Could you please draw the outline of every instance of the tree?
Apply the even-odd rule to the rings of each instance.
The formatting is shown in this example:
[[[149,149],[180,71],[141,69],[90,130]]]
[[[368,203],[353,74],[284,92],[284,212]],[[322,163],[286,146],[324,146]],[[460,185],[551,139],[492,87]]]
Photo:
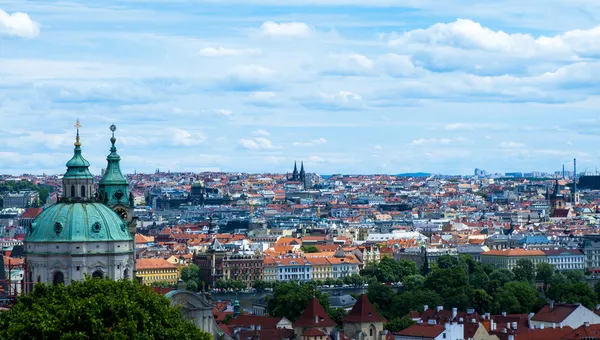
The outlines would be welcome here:
[[[565,276],[573,283],[575,283],[584,282],[585,278],[585,276],[583,272],[579,270],[569,270],[564,272]]]
[[[522,258],[518,260],[514,268],[513,267],[513,272],[515,275],[516,280],[520,281],[524,281],[532,283],[535,277],[535,266],[531,260]]]
[[[392,332],[398,332],[403,330],[415,324],[416,322],[411,319],[410,316],[406,315],[401,318],[397,317],[396,317],[391,320],[384,325],[384,329],[389,331]]]
[[[9,310],[0,314],[0,338],[5,339],[189,339],[210,340],[213,336],[202,331],[190,322],[184,320],[180,311],[170,305],[170,301],[163,296],[155,294],[151,288],[128,280],[118,281],[90,279],[83,281],[74,281],[68,286],[60,285],[54,286],[43,284],[36,284],[32,293],[20,297],[16,305]]]
[[[392,301],[395,295],[391,287],[381,283],[377,282],[369,284],[367,292],[367,296],[370,302],[379,309],[379,311],[383,314],[388,311],[392,303]]]
[[[316,253],[320,252],[318,248],[315,246],[312,245],[308,246],[302,246],[301,249],[306,253]]]
[[[515,274],[511,271],[507,269],[497,269],[490,273],[489,278],[491,280],[495,280],[499,281],[501,285],[503,285],[508,282],[513,281],[515,278]]]
[[[425,304],[434,308],[437,306],[444,305],[444,299],[434,291],[426,289],[402,293],[392,298],[392,304],[380,305],[380,310],[384,317],[391,319],[395,316],[407,315],[411,311],[422,311]]]
[[[337,307],[339,308],[332,308],[328,313],[328,314],[333,321],[337,323],[336,324],[340,326],[343,324],[343,320],[346,315],[347,315],[346,311],[342,308]]]
[[[406,260],[396,261],[390,258],[385,257],[378,263],[369,264],[360,272],[361,276],[374,277],[380,282],[402,282],[405,276],[414,275],[417,273],[417,268],[415,262]]]
[[[536,279],[537,281],[541,281],[545,284],[543,285],[548,285],[550,282],[554,273],[554,268],[553,266],[549,264],[544,262],[541,262],[536,264]]]
[[[198,291],[203,285],[203,281],[202,281],[200,268],[194,264],[190,264],[187,266],[182,268],[181,273],[181,278],[186,284],[186,289],[193,291]]]
[[[403,284],[404,290],[407,291],[419,290],[423,288],[425,280],[425,277],[420,275],[410,275],[405,278]]]
[[[329,310],[329,300],[327,295],[316,289],[315,285],[311,283],[300,284],[296,282],[286,282],[278,285],[274,288],[272,296],[268,297],[267,302],[267,313],[272,316],[285,317],[294,322],[302,313],[307,306],[309,302],[313,297],[317,298],[325,310]]]
[[[486,289],[490,280],[488,276],[482,268],[477,268],[470,274],[469,279],[470,284],[475,288]]]

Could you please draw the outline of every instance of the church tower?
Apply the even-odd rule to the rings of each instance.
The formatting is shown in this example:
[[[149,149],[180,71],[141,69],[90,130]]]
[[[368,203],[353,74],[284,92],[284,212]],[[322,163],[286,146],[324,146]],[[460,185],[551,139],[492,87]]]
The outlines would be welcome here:
[[[81,126],[78,120],[75,125],[77,132],[73,157],[66,163],[67,170],[63,178],[63,196],[62,200],[72,202],[79,202],[88,200],[92,195],[94,177],[89,170],[90,163],[82,156],[82,152],[79,131]]]
[[[103,177],[100,181],[98,190],[99,198],[102,202],[112,208],[128,225],[129,231],[133,236],[135,233],[135,222],[133,216],[134,201],[132,193],[129,190],[129,183],[123,175],[120,166],[120,157],[117,153],[115,133],[116,129],[116,125],[111,125],[110,129],[112,133],[110,153],[107,158],[107,167]]]
[[[297,167],[297,163],[295,162],[291,180],[294,181],[298,181],[299,177],[299,175]]]

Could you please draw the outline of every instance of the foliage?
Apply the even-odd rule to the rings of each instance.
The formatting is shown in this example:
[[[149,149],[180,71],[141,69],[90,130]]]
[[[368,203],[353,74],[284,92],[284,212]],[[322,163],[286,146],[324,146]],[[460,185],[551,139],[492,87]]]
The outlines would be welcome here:
[[[277,284],[275,282],[271,282],[262,280],[257,280],[252,283],[252,287],[258,291],[259,292],[261,292],[267,289],[268,288],[275,288],[273,287]]]
[[[244,282],[240,280],[226,279],[218,279],[215,283],[215,287],[217,288],[224,289],[228,289],[239,290],[247,288],[245,283]]]
[[[302,246],[301,249],[303,252],[308,253],[316,253],[320,252],[318,248],[316,246],[310,245],[308,246]]]
[[[190,264],[187,266],[182,268],[181,273],[181,278],[186,284],[186,289],[192,291],[197,291],[201,290],[204,286],[204,282],[202,281],[200,268],[194,264]]]
[[[329,310],[329,302],[328,295],[316,289],[315,283],[310,283],[300,284],[296,282],[284,282],[286,283],[281,283],[274,288],[273,295],[267,298],[267,306],[266,310],[269,315],[280,317],[285,317],[294,322],[302,313],[307,306],[309,302],[313,297],[317,298],[325,310]]]
[[[548,285],[554,273],[554,267],[547,263],[541,262],[536,265],[536,279],[537,281],[541,281],[545,284],[543,285]]]
[[[423,288],[424,287],[425,277],[421,275],[408,275],[404,280],[403,285],[405,290],[408,291],[418,290]]]
[[[212,336],[203,332],[190,322],[184,321],[180,311],[172,307],[168,299],[153,292],[150,288],[128,280],[120,281],[90,279],[82,282],[75,281],[68,286],[60,285],[54,286],[43,284],[36,284],[33,292],[19,298],[18,303],[8,311],[0,314],[0,338],[5,339],[191,339],[210,340]]]
[[[520,281],[524,281],[528,282],[533,283],[535,276],[535,267],[532,261],[528,259],[518,259],[517,263],[513,269],[513,272],[515,275],[516,280]]]
[[[151,286],[155,287],[168,288],[176,288],[178,284],[165,281],[154,281],[156,282],[152,282]]]
[[[331,308],[328,314],[333,321],[337,323],[336,324],[340,326],[343,324],[343,320],[347,313],[343,308]]]
[[[385,257],[378,263],[371,263],[364,267],[360,274],[361,276],[370,277],[375,277],[380,282],[399,282],[403,281],[404,277],[417,274],[417,268],[415,262],[406,260],[396,261],[390,258]]]
[[[29,190],[38,192],[39,202],[33,204],[39,206],[46,203],[50,193],[50,187],[45,185],[37,185],[29,181],[25,180],[19,181],[8,181],[0,182],[0,194],[8,192],[16,192]]]
[[[394,318],[384,325],[384,329],[388,330],[392,332],[398,332],[403,330],[415,324],[415,320],[414,322],[408,315],[406,315],[401,318],[397,317]]]

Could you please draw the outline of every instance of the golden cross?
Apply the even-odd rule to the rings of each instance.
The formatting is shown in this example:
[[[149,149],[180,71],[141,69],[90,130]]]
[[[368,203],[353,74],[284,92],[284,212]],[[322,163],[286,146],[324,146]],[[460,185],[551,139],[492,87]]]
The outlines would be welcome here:
[[[79,120],[80,119],[77,119],[75,125],[74,125],[77,129],[81,128],[82,125],[81,124]]]

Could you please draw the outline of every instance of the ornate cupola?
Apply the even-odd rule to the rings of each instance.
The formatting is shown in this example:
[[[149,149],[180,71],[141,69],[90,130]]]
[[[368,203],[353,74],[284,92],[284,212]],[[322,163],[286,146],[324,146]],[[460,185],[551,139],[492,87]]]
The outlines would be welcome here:
[[[67,170],[63,178],[63,200],[74,201],[86,201],[91,199],[92,195],[94,177],[89,170],[90,163],[82,156],[82,152],[79,131],[81,127],[79,120],[78,119],[75,125],[77,132],[73,157],[66,163]]]

